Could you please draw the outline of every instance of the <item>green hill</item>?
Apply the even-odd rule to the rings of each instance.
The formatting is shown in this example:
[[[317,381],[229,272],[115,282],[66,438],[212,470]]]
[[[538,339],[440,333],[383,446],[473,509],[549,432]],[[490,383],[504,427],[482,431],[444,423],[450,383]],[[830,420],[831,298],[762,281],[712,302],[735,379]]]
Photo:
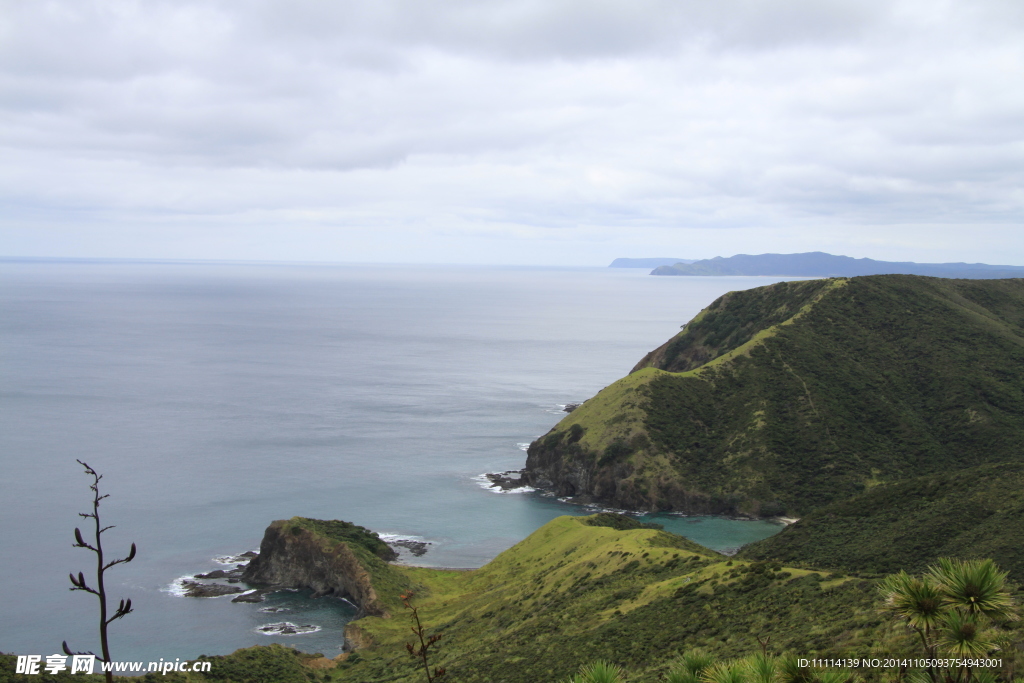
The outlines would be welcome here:
[[[742,656],[759,650],[757,637],[771,637],[773,650],[836,656],[843,651],[869,651],[880,637],[897,649],[904,644],[900,638],[891,639],[871,581],[767,563],[731,560],[676,535],[628,524],[629,518],[606,515],[587,518],[559,517],[478,570],[458,572],[418,568],[398,568],[423,589],[412,599],[428,632],[443,634],[430,663],[447,668],[450,679],[466,683],[561,681],[585,663],[599,659],[612,660],[640,676],[639,680],[657,680],[671,658],[681,650],[702,647],[721,656]],[[335,670],[337,680],[376,683],[424,680],[403,645],[412,640],[408,616],[397,613],[390,618],[367,617],[353,623],[349,635],[367,647]]]
[[[896,275],[783,283],[724,295],[695,317],[677,336],[651,353],[630,374],[587,401],[529,447],[525,476],[532,485],[557,491],[561,495],[632,509],[676,510],[694,513],[797,515],[862,492],[878,484],[1024,458],[1024,280],[956,280]]]

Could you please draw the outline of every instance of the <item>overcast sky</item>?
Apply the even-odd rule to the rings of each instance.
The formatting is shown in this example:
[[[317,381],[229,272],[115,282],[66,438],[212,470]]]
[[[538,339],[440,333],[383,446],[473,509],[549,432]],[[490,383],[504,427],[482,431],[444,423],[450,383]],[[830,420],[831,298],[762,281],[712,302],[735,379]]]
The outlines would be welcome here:
[[[741,253],[821,251],[876,259],[1024,264],[1024,2],[1017,0],[360,0],[0,0],[0,255],[462,263],[604,265],[617,256],[700,258]]]

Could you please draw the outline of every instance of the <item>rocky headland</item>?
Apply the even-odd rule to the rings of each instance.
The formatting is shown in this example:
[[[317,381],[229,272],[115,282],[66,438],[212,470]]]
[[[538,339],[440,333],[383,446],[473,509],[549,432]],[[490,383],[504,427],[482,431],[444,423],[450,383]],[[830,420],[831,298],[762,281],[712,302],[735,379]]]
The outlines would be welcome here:
[[[397,554],[373,532],[346,522],[295,518],[275,521],[266,529],[258,557],[254,558],[244,570],[241,580],[264,591],[287,589],[311,589],[314,597],[333,596],[350,600],[359,610],[361,615],[387,616],[394,607],[398,596],[406,586],[407,581],[386,563],[397,558]]]
[[[674,337],[645,356],[629,374],[574,409],[555,428],[529,446],[522,482],[573,500],[621,509],[755,517],[799,516],[883,484],[1001,462],[1020,462],[1024,431],[1024,279],[944,279],[901,274],[779,283],[724,295],[705,308]]]

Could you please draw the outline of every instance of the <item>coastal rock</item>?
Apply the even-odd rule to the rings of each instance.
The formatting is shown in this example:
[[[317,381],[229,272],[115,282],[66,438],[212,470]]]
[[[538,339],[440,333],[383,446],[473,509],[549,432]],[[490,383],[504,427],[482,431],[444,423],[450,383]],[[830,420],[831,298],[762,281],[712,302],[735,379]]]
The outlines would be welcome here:
[[[366,563],[379,563],[381,572],[389,569],[385,563],[375,556],[361,558],[346,542],[339,542],[305,528],[298,518],[292,520],[279,520],[272,523],[266,530],[258,556],[251,561],[241,578],[247,583],[269,589],[292,588],[300,589],[309,588],[318,596],[332,595],[347,599],[360,609],[360,615],[388,616],[388,612],[373,586],[371,572],[367,569]]]
[[[258,553],[254,551],[247,551],[240,554],[215,558],[216,561],[222,564],[234,564],[238,568],[244,568],[248,562],[258,556]]]
[[[240,579],[244,571],[244,565],[239,565],[238,568],[231,570],[215,570],[208,573],[195,575],[194,578],[199,579]]]
[[[201,583],[196,581],[184,580],[182,584],[185,597],[217,597],[225,595],[243,592],[245,590],[238,586],[213,583]]]
[[[260,627],[256,630],[269,635],[295,635],[319,631],[321,627],[310,624],[304,625],[297,625],[290,622],[278,622],[280,623],[268,624]]]
[[[418,541],[410,539],[398,539],[400,540],[389,541],[388,544],[393,547],[403,548],[409,550],[412,555],[416,557],[421,557],[428,551],[428,547],[432,543],[424,541]]]
[[[485,475],[492,483],[492,488],[500,488],[504,491],[525,487],[531,485],[522,476],[525,470],[511,470],[499,473],[488,473]]]
[[[631,462],[625,461],[602,465],[598,464],[599,457],[570,443],[571,436],[563,442],[554,442],[541,438],[531,444],[522,478],[523,484],[550,493],[574,503],[606,505],[618,509],[653,512],[675,511],[693,515],[737,515],[736,509],[729,500],[713,496],[674,480],[661,480],[645,485],[638,484],[634,478],[635,468]]]
[[[581,403],[569,403],[564,406],[563,411],[567,413],[570,413],[581,406]]]

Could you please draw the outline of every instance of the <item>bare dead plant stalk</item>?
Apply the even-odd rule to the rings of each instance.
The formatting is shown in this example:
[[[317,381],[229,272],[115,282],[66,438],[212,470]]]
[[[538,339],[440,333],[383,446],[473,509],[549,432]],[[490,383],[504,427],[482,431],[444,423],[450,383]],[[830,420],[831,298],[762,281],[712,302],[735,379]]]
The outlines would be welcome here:
[[[111,662],[108,639],[108,627],[110,623],[132,612],[131,599],[121,599],[118,607],[112,616],[108,618],[107,598],[104,580],[105,571],[117,564],[131,562],[136,554],[136,545],[133,541],[127,557],[111,561],[105,564],[101,538],[102,534],[114,526],[101,527],[99,513],[99,504],[110,494],[100,495],[98,486],[102,476],[81,460],[77,460],[85,469],[85,473],[93,478],[90,488],[94,493],[92,513],[79,513],[80,517],[94,520],[94,545],[86,542],[80,529],[76,527],[74,532],[76,543],[72,546],[85,548],[94,552],[97,557],[96,588],[89,586],[82,572],[69,574],[72,591],[81,590],[95,595],[99,598],[100,612],[99,626],[101,649],[101,655],[96,658],[102,662]],[[63,649],[66,655],[96,655],[91,652],[72,652],[64,640]],[[105,671],[105,679],[109,683],[113,680],[111,671]]]
[[[406,643],[406,649],[412,657],[421,660],[428,683],[432,682],[446,674],[446,670],[442,667],[435,667],[432,675],[428,660],[428,651],[442,638],[442,634],[426,635],[418,614],[418,608],[410,604],[414,595],[411,591],[399,595],[404,607],[410,611],[414,625],[411,629],[419,642],[418,646],[414,643]]]

